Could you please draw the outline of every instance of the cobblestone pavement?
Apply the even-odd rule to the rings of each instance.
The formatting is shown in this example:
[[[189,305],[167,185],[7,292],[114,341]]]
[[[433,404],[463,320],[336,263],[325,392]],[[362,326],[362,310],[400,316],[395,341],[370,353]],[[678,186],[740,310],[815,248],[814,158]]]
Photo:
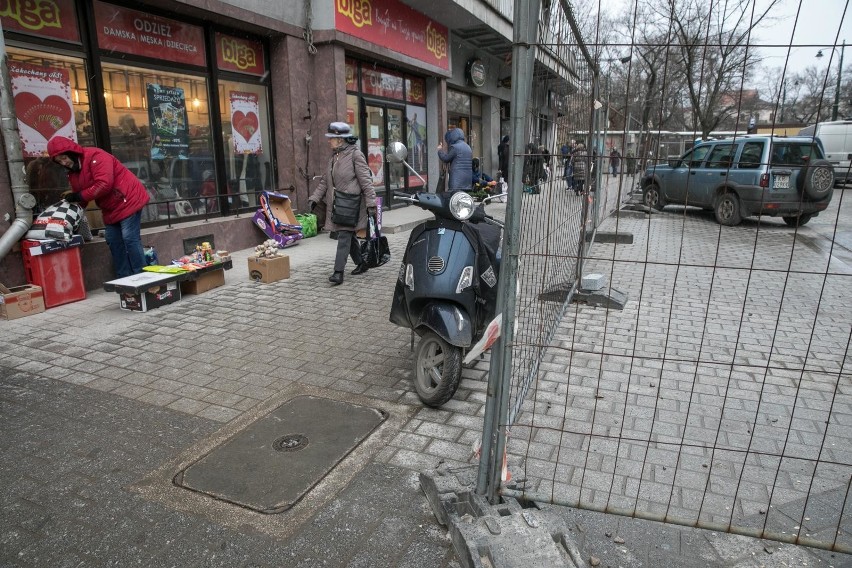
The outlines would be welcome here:
[[[416,473],[443,463],[470,468],[472,444],[480,437],[486,389],[487,358],[465,372],[458,394],[440,410],[422,407],[411,385],[410,336],[387,321],[392,287],[408,233],[388,234],[394,261],[334,288],[327,284],[335,244],[322,235],[290,250],[292,278],[266,285],[249,281],[244,261],[249,251],[234,254],[236,268],[227,274],[227,285],[146,313],[120,312],[116,295],[96,291],[83,301],[53,308],[42,314],[0,324],[4,339],[0,344],[0,424],[2,428],[0,563],[4,566],[458,566],[449,538],[433,517],[416,483]],[[349,456],[312,496],[288,513],[264,517],[177,488],[169,481],[179,467],[287,399],[306,392],[386,409],[392,417],[371,442]],[[836,374],[835,335],[821,336],[819,365],[808,372]],[[759,540],[736,541],[740,554],[721,555],[724,565],[773,565],[736,563],[764,545]],[[552,376],[575,371],[555,355],[546,365]],[[692,551],[681,547],[668,553],[674,565],[686,565]],[[650,558],[646,543],[631,550],[644,563]],[[626,519],[606,515],[599,526],[616,526]],[[638,566],[619,557],[614,549],[610,565]],[[814,558],[807,548],[791,547],[802,552],[792,558]],[[745,359],[774,353],[756,348]],[[666,250],[668,236],[652,245]],[[653,295],[665,309],[665,297]],[[724,544],[728,535],[713,537]]]

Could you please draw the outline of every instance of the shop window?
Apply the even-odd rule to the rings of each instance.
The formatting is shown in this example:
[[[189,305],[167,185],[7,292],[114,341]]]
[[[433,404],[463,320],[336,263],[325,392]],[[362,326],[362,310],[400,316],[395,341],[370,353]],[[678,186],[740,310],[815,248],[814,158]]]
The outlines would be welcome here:
[[[103,64],[104,95],[112,154],[142,181],[151,196],[151,201],[143,212],[144,223],[203,214],[210,211],[202,189],[205,181],[213,178],[215,172],[211,139],[210,120],[207,103],[207,80],[203,77],[111,64]]]
[[[221,119],[223,131],[226,178],[225,190],[230,208],[257,208],[259,192],[276,189],[273,169],[270,160],[271,153],[270,132],[271,127],[266,88],[261,85],[229,80],[219,80],[219,101],[222,114]]]
[[[54,135],[68,136],[84,146],[91,146],[95,144],[91,118],[91,109],[85,62],[82,58],[66,56],[12,47],[7,47],[8,65],[22,146],[27,182],[31,192],[36,198],[38,211],[59,201],[62,193],[69,188],[64,169],[46,157],[47,141]]]
[[[407,134],[408,162],[425,180],[428,169],[428,159],[429,149],[427,143],[425,120],[426,114],[426,110],[425,106],[421,106],[409,104],[406,108]],[[408,179],[409,187],[421,186],[423,184],[418,177],[410,172],[408,172]]]

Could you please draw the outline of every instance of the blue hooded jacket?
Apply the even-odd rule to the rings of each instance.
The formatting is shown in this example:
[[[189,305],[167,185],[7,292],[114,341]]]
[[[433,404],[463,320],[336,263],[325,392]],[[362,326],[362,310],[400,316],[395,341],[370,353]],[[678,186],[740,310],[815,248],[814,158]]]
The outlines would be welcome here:
[[[448,191],[461,190],[469,191],[472,187],[472,151],[469,145],[465,141],[464,133],[460,128],[455,128],[448,131],[444,137],[449,149],[448,151],[438,150],[438,155],[440,160],[449,164],[449,178]]]

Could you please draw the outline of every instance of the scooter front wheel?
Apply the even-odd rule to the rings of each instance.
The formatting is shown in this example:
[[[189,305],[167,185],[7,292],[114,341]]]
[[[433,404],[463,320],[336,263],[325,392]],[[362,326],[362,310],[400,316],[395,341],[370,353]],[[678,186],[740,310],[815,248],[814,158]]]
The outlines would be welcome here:
[[[424,404],[433,407],[439,407],[452,398],[458,387],[461,379],[462,363],[462,352],[461,348],[450,345],[435,333],[430,331],[423,335],[418,344],[415,355],[415,369],[414,386],[419,397]]]

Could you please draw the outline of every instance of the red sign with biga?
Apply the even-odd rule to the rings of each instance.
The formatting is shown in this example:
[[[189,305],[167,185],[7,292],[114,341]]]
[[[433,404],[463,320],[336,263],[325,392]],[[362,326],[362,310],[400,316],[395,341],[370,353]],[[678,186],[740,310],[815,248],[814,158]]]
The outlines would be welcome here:
[[[449,52],[448,31],[446,27],[396,0],[335,0],[335,25],[337,30],[449,71]]]
[[[217,63],[218,70],[222,70],[259,76],[264,75],[265,69],[263,45],[259,42],[217,33],[215,35],[216,41]]]
[[[95,0],[93,4],[97,31],[98,45],[105,50],[150,57],[162,60],[200,66],[206,65],[203,28],[133,10],[99,2]]]
[[[8,65],[12,88],[12,92],[24,157],[39,157],[47,155],[47,140],[56,135],[61,135],[76,141],[76,130],[70,93],[70,78],[68,69],[36,66],[9,61]]]
[[[0,18],[4,30],[78,43],[80,39],[73,0],[0,0]]]

